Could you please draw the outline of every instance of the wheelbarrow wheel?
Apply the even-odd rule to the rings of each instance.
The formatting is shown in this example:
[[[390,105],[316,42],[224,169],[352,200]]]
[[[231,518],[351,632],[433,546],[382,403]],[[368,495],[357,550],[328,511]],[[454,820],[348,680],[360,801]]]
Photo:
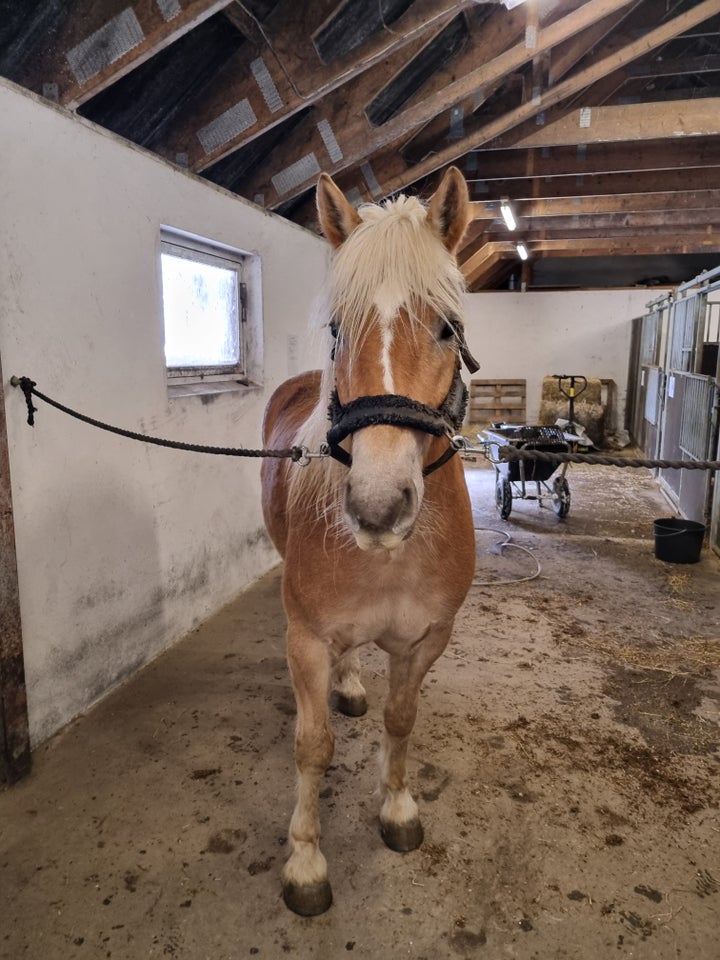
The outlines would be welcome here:
[[[496,490],[495,492],[496,506],[500,515],[501,519],[506,520],[510,515],[512,508],[512,492],[511,485],[509,481],[501,477],[496,480]]]
[[[553,484],[553,508],[556,514],[560,518],[564,518],[569,513],[571,500],[569,485],[565,477],[557,477]]]

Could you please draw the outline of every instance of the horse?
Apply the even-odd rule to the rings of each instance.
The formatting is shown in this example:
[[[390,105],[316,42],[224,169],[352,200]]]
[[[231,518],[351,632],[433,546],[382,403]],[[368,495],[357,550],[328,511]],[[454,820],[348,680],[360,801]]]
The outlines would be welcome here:
[[[328,711],[331,695],[338,709],[351,716],[363,715],[368,705],[360,676],[359,647],[374,641],[388,655],[388,686],[380,760],[380,834],[388,847],[402,853],[418,848],[424,839],[418,808],[408,788],[406,759],[423,677],[448,644],[455,616],[472,584],[475,560],[474,528],[462,464],[451,439],[462,420],[468,395],[460,375],[461,357],[473,372],[477,367],[465,344],[462,320],[464,281],[455,257],[469,218],[468,188],[459,170],[450,167],[427,205],[408,195],[354,209],[328,174],[321,174],[316,188],[319,225],[334,249],[320,327],[326,338],[325,369],[303,373],[284,382],[270,398],[264,416],[263,441],[268,447],[321,446],[328,455],[300,468],[286,459],[265,459],[261,472],[263,510],[268,533],[284,560],[282,595],[287,621],[287,659],[297,707],[295,746],[297,798],[289,829],[289,856],[281,875],[285,906],[303,917],[324,913],[333,901],[326,860],[320,848],[319,788],[335,747]]]

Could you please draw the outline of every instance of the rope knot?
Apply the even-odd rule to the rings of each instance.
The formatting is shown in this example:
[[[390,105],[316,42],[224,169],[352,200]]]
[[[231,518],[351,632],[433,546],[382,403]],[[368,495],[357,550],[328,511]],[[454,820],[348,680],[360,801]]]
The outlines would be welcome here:
[[[34,413],[37,412],[37,408],[33,405],[32,398],[33,390],[36,386],[36,382],[25,376],[19,377],[19,385],[21,388],[25,397],[28,413],[27,422],[29,426],[34,426]]]

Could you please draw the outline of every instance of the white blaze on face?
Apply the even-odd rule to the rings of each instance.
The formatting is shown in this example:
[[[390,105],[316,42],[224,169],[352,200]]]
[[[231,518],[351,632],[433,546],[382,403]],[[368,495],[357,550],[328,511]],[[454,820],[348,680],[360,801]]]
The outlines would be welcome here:
[[[391,322],[387,321],[383,321],[381,329],[381,363],[383,375],[383,385],[386,391],[391,394],[395,394],[394,380],[392,368],[391,353],[391,349],[393,341],[393,327]]]
[[[391,351],[394,335],[394,321],[399,309],[400,303],[397,293],[386,288],[379,291],[375,303],[380,322],[381,342],[381,354],[380,359],[383,376],[383,387],[389,393],[395,393],[394,377],[392,367]]]

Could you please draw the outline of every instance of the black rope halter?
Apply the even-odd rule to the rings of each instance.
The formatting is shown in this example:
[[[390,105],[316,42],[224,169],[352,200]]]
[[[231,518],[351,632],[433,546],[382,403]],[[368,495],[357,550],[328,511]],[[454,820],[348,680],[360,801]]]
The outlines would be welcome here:
[[[468,400],[468,390],[461,377],[461,358],[471,374],[479,370],[479,365],[468,349],[461,324],[456,320],[452,325],[458,348],[458,359],[453,379],[447,395],[441,405],[435,408],[405,396],[396,394],[385,394],[359,397],[343,405],[339,400],[337,390],[333,391],[328,413],[332,425],[327,435],[328,452],[331,456],[349,468],[352,464],[352,455],[339,445],[348,436],[363,428],[376,425],[386,425],[414,429],[438,437],[445,436],[449,437],[449,446],[439,457],[423,469],[423,475],[427,476],[446,463],[461,447],[453,443],[452,435],[462,427]],[[331,326],[333,336],[337,337],[337,326]]]

